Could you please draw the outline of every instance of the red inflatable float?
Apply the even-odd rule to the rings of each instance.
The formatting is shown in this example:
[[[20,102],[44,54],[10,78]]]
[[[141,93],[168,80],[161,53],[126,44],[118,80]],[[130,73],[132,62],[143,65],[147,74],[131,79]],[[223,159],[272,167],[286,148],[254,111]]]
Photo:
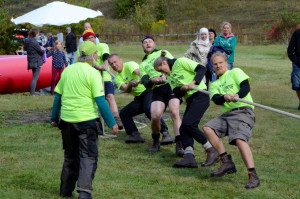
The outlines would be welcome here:
[[[27,55],[2,55],[0,58],[0,94],[16,93],[21,92],[28,92],[32,78],[32,74],[31,70],[27,70]],[[49,57],[42,67],[37,84],[36,90],[43,88],[49,87],[51,83],[52,63],[52,59],[53,58]]]

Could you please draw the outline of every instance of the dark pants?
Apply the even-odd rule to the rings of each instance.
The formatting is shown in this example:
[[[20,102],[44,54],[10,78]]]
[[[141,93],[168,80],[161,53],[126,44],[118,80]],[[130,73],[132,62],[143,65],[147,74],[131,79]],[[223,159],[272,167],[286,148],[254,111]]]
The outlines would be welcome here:
[[[32,80],[30,86],[30,94],[33,95],[35,94],[36,86],[38,79],[40,73],[41,67],[36,67],[38,68],[34,68],[30,69],[32,70]]]
[[[187,105],[182,119],[182,123],[180,127],[180,133],[182,141],[183,147],[184,149],[189,146],[193,147],[194,141],[194,139],[198,142],[202,144],[206,144],[207,140],[205,136],[198,126],[203,115],[209,106],[210,100],[209,101],[209,96],[205,94],[200,92],[196,92],[186,100]]]
[[[62,73],[64,69],[65,68],[56,68],[52,67],[52,76],[51,83],[51,87],[50,91],[52,95],[54,92],[55,87],[60,79]]]
[[[145,114],[150,121],[151,119],[151,114],[150,110],[152,99],[152,91],[148,92],[149,91],[144,91],[140,96],[136,96],[132,102],[131,102],[123,108],[120,112],[120,117],[124,126],[125,130],[128,135],[130,135],[134,132],[138,131],[138,130],[133,120],[133,117],[140,114],[145,113]],[[161,133],[167,131],[168,131],[168,127],[163,119],[161,119]]]
[[[94,177],[97,167],[98,155],[98,131],[100,130],[101,124],[99,120],[94,119],[89,121],[77,123],[70,123],[62,121],[59,126],[61,130],[63,144],[64,154],[64,161],[61,175],[60,194],[62,196],[71,196],[77,181],[77,188],[78,192],[84,192],[91,193],[92,189],[92,181]]]

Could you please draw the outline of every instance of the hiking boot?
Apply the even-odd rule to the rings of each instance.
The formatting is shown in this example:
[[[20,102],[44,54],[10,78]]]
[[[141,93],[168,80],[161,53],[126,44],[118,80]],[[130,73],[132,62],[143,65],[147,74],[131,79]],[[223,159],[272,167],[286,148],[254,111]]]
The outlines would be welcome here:
[[[175,151],[177,156],[182,157],[184,156],[184,150],[182,146],[182,142],[178,140],[179,141],[176,141]]]
[[[122,130],[124,127],[119,116],[114,116],[116,122],[119,130]]]
[[[129,144],[132,143],[143,143],[146,141],[140,136],[142,135],[138,132],[133,132],[132,134],[128,136],[128,137],[125,141],[125,143]]]
[[[162,138],[160,142],[161,145],[166,145],[171,144],[175,141],[174,140],[171,136],[168,131],[164,131],[162,134]]]
[[[82,191],[80,191],[78,197],[78,199],[92,199],[92,197],[90,193]]]
[[[209,147],[211,148],[206,149],[206,154],[207,156],[205,162],[204,161],[201,165],[202,167],[206,167],[210,166],[219,161],[219,155],[217,151],[214,147]]]
[[[246,185],[245,186],[246,189],[250,189],[258,187],[260,184],[260,180],[256,173],[254,172],[250,172],[248,173],[249,179]]]
[[[234,163],[232,160],[232,159],[231,155],[227,154],[220,157],[221,162],[221,166],[218,170],[211,173],[211,177],[221,177],[225,175],[226,174],[235,173],[237,171]]]
[[[158,134],[152,134],[153,142],[152,146],[150,147],[148,151],[152,154],[158,152],[160,149],[160,144],[159,139],[160,135]]]
[[[189,153],[188,153],[183,156],[183,159],[180,160],[174,163],[173,167],[180,168],[196,168],[198,167],[197,163],[193,154]]]

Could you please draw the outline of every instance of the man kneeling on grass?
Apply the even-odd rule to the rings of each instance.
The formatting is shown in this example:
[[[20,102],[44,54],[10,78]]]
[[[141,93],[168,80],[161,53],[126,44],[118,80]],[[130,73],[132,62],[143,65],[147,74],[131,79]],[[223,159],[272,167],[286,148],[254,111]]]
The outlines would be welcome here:
[[[241,69],[237,68],[230,70],[228,70],[227,56],[217,51],[211,58],[215,72],[216,72],[218,79],[211,84],[210,90],[211,98],[217,105],[221,105],[223,114],[205,124],[203,129],[206,136],[215,149],[218,151],[221,162],[221,167],[210,175],[213,177],[220,177],[230,173],[235,173],[236,169],[235,165],[230,154],[227,154],[223,144],[221,138],[228,135],[229,139],[229,144],[237,146],[241,154],[243,160],[248,170],[249,180],[245,186],[246,189],[254,188],[259,186],[260,182],[255,170],[253,156],[248,142],[251,136],[255,120],[255,116],[253,110],[254,106],[249,105],[241,102],[237,102],[235,99],[242,98],[248,101],[252,102],[252,98],[250,92],[249,77]]]

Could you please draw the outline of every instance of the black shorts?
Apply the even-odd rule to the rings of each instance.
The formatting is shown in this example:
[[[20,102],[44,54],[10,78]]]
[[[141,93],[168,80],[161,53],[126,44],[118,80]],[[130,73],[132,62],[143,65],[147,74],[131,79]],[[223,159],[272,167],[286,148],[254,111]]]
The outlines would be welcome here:
[[[176,98],[178,99],[172,91],[172,90],[169,84],[168,83],[163,85],[162,85],[153,89],[152,102],[155,101],[159,101],[163,102],[167,106],[169,101],[174,98]]]

